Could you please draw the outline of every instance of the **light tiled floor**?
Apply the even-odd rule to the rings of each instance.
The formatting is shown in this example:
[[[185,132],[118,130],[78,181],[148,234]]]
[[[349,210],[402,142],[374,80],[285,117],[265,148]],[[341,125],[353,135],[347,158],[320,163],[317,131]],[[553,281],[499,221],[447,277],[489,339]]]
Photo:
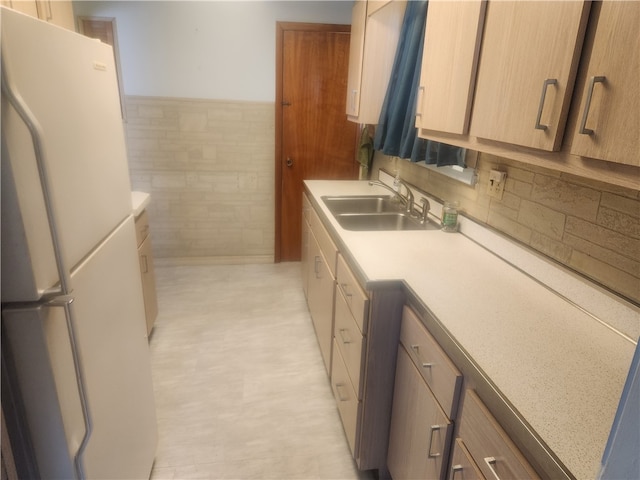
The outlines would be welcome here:
[[[181,267],[156,267],[160,312],[150,341],[160,440],[151,479],[358,479],[373,478],[370,472],[358,473],[351,457],[309,316],[301,286],[299,262],[278,264]]]

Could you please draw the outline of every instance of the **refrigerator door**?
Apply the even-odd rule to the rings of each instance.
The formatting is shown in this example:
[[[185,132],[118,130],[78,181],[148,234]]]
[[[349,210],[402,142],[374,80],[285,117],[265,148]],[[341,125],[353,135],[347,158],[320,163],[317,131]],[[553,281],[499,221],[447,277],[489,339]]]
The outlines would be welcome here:
[[[76,265],[131,212],[130,183],[113,53],[111,46],[2,7],[1,14],[1,38],[3,81],[2,112],[2,302],[35,301],[58,280],[31,133],[3,90],[8,87],[22,101],[34,122],[39,127],[44,165],[48,174],[53,210],[57,218],[63,253],[69,270]]]
[[[84,377],[88,408],[93,427],[86,449],[81,457],[85,478],[136,479],[149,478],[158,441],[150,361],[136,248],[134,221],[131,215],[88,257],[72,272],[75,337]],[[73,478],[73,459],[82,441],[85,430],[66,322],[58,307],[42,306],[25,310],[15,309],[3,311],[3,321],[9,352],[14,364],[41,478]]]

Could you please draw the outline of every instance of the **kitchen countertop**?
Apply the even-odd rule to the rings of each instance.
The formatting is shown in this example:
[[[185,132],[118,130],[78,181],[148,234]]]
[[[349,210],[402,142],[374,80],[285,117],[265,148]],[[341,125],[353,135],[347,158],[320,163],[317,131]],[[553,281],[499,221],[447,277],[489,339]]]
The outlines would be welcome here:
[[[464,350],[564,465],[578,479],[595,478],[636,346],[629,335],[621,334],[580,306],[553,292],[550,288],[460,233],[447,233],[440,231],[401,231],[363,232],[343,230],[320,198],[326,195],[389,194],[386,190],[361,181],[306,181],[305,186],[326,227],[339,238],[340,249],[355,265],[365,284],[393,280],[402,281],[433,314],[450,335]],[[617,305],[630,319],[637,319],[637,310]],[[585,289],[585,281],[576,279],[581,289]],[[593,295],[603,294],[594,286]]]
[[[145,192],[136,191],[132,191],[132,213],[134,217],[139,216],[146,208],[150,200],[150,194]]]

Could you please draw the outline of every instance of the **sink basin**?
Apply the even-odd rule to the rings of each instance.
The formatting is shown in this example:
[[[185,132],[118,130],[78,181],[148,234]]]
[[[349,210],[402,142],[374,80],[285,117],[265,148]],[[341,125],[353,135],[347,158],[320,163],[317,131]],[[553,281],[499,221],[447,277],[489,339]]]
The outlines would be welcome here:
[[[331,212],[335,215],[346,213],[361,213],[400,212],[402,208],[399,202],[390,196],[380,195],[376,195],[368,196],[365,195],[361,196],[324,196],[322,199]]]
[[[340,225],[346,230],[361,231],[381,231],[404,230],[437,230],[440,228],[431,222],[424,225],[417,220],[404,213],[392,212],[381,212],[379,213],[344,213],[334,215]]]

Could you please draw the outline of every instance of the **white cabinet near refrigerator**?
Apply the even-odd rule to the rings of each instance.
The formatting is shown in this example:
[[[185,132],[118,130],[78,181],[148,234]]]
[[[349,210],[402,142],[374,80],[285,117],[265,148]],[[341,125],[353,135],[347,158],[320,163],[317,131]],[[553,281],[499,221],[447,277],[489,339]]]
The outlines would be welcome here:
[[[14,455],[22,455],[39,478],[149,478],[155,454],[157,433],[151,369],[134,223],[131,213],[131,191],[113,53],[108,45],[5,8],[1,8],[2,88],[2,287],[2,362],[8,373],[2,383],[18,401],[18,409],[5,404],[3,390],[3,414],[11,419],[13,437],[27,435],[31,447],[14,449]]]

